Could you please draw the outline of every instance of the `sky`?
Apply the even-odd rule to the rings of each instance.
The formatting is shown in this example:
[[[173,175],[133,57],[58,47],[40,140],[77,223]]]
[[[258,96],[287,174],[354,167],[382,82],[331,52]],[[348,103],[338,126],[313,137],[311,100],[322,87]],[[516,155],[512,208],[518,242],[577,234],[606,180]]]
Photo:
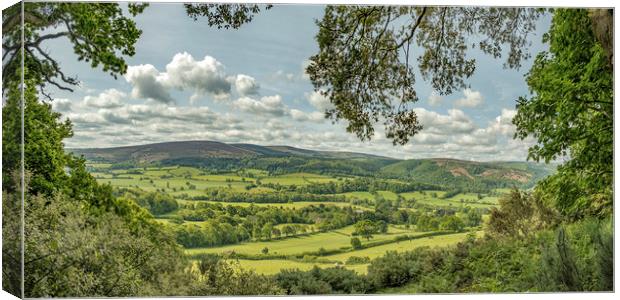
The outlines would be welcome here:
[[[314,38],[318,30],[314,20],[322,18],[324,5],[277,5],[256,15],[253,21],[236,30],[210,28],[204,19],[195,21],[188,17],[180,4],[157,3],[150,6],[135,20],[143,33],[136,46],[136,55],[127,59],[129,67],[126,74],[115,79],[108,74],[77,60],[67,40],[59,39],[47,43],[46,47],[60,62],[66,74],[77,75],[82,85],[71,93],[53,89],[53,108],[74,123],[74,136],[64,142],[68,148],[112,147],[171,141],[200,140],[268,145],[286,145],[316,150],[347,151],[369,153],[403,159],[442,157],[482,161],[524,161],[527,156],[527,149],[534,141],[513,140],[514,126],[511,122],[517,97],[529,94],[523,75],[530,68],[532,61],[526,61],[520,70],[504,70],[502,62],[474,50],[469,54],[477,60],[476,73],[467,80],[469,87],[447,96],[439,96],[418,75],[416,87],[420,99],[414,107],[424,129],[405,146],[395,146],[384,136],[382,125],[378,125],[375,136],[368,142],[362,142],[353,134],[346,132],[346,120],[335,123],[324,118],[324,110],[330,106],[329,100],[315,92],[304,70],[310,56],[319,51]],[[546,16],[540,20],[529,50],[533,55],[545,49],[541,42],[542,34],[548,30],[550,19]]]

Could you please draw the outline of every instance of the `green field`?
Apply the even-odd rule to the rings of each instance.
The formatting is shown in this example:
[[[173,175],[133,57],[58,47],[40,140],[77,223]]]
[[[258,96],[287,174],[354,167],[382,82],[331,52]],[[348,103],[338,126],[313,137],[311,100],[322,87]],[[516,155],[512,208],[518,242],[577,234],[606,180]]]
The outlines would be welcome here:
[[[227,206],[236,206],[247,207],[252,205],[256,206],[285,208],[290,208],[299,209],[304,208],[310,206],[316,206],[320,205],[331,206],[346,207],[351,206],[357,209],[368,210],[370,209],[360,206],[356,205],[352,205],[347,202],[314,202],[304,201],[288,203],[259,203],[237,202],[228,202],[206,201],[200,201],[204,202],[216,204],[221,204]],[[185,200],[177,200],[181,203],[191,203],[197,201]]]
[[[239,262],[239,266],[245,269],[252,270],[260,274],[271,275],[275,274],[284,269],[297,269],[305,271],[312,269],[315,266],[322,268],[334,267],[336,264],[318,263],[310,263],[287,260],[279,260],[275,259],[263,260],[246,260],[240,259],[235,261]],[[360,274],[364,274],[367,273],[367,264],[363,264],[359,265],[345,265],[344,268],[355,271]]]
[[[250,260],[244,259],[234,259],[242,268],[256,271],[257,273],[269,275],[278,273],[283,269],[290,269],[309,270],[316,266],[322,268],[333,267],[337,265],[353,270],[360,274],[366,274],[368,264],[357,264],[347,265],[346,260],[351,256],[375,258],[384,255],[386,251],[409,251],[415,248],[427,246],[430,247],[443,247],[453,245],[463,240],[470,233],[466,232],[417,239],[392,243],[388,244],[349,252],[341,254],[331,255],[320,257],[323,259],[340,262],[339,264],[333,263],[307,262],[279,259]]]
[[[353,256],[375,258],[383,255],[388,251],[408,251],[418,247],[428,246],[429,247],[442,247],[456,244],[464,239],[470,232],[463,232],[465,233],[460,233],[441,235],[439,236],[427,237],[405,241],[396,242],[388,244],[354,251],[341,254],[330,255],[322,257],[326,259],[345,262],[349,257]]]
[[[321,248],[328,250],[335,250],[350,247],[351,233],[353,230],[353,226],[349,226],[338,230],[302,236],[286,238],[280,240],[260,242],[251,242],[218,247],[187,249],[187,254],[213,253],[218,254],[234,252],[240,254],[257,255],[261,254],[261,250],[266,247],[269,249],[269,254],[280,255],[298,255],[307,252],[312,252],[317,251]],[[398,228],[391,227],[387,234],[378,234],[368,241],[362,238],[362,244],[379,241],[389,240],[403,234],[423,234],[412,230],[408,231]]]
[[[290,173],[290,174],[268,177],[260,180],[264,183],[270,183],[284,185],[305,185],[313,183],[323,183],[328,182],[337,181],[337,179],[332,177],[315,174],[309,173]]]

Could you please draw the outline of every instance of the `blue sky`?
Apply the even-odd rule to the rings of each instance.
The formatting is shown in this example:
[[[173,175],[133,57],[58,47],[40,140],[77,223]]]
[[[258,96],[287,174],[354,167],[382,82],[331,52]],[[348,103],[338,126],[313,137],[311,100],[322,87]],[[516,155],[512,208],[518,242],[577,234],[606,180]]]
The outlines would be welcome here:
[[[345,131],[346,122],[334,124],[322,118],[322,111],[329,106],[328,100],[315,93],[303,69],[309,57],[318,51],[314,36],[318,30],[314,20],[322,16],[323,5],[279,5],[256,16],[254,20],[237,30],[211,29],[204,20],[194,21],[186,16],[181,4],[152,4],[135,21],[144,32],[137,45],[136,55],[128,59],[129,69],[126,75],[115,79],[103,72],[77,60],[66,40],[52,41],[45,46],[60,60],[66,74],[77,74],[83,85],[72,93],[54,91],[54,108],[73,120],[75,136],[65,142],[68,147],[107,147],[179,140],[211,140],[269,145],[288,145],[312,149],[366,152],[400,158],[446,157],[486,161],[495,160],[525,160],[530,141],[512,141],[514,126],[510,123],[518,96],[528,94],[523,75],[530,67],[532,61],[526,61],[520,70],[503,70],[502,62],[475,51],[470,53],[477,61],[476,74],[467,81],[471,88],[443,97],[434,96],[429,85],[418,76],[416,86],[420,100],[414,107],[426,129],[405,146],[395,146],[383,136],[380,126],[373,141],[363,143]],[[540,20],[530,51],[535,54],[544,49],[540,41],[549,24],[549,16]]]

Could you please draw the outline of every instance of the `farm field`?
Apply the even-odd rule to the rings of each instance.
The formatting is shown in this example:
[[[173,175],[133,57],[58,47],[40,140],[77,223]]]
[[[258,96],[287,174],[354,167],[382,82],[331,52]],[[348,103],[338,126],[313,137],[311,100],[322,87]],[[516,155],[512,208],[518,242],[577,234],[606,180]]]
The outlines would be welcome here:
[[[332,263],[310,263],[287,260],[270,260],[272,259],[264,260],[249,260],[239,259],[234,261],[238,262],[240,267],[252,270],[260,274],[269,275],[277,274],[284,269],[298,269],[304,271],[310,270],[315,266],[322,268],[334,267],[336,265]],[[358,265],[345,265],[344,268],[355,271],[359,274],[366,274],[368,264],[360,264]]]
[[[187,249],[186,253],[192,255],[205,253],[220,254],[234,252],[238,254],[253,255],[260,255],[263,248],[269,248],[269,254],[278,255],[298,255],[307,252],[315,252],[322,248],[328,251],[351,247],[350,246],[351,233],[354,231],[352,225],[344,228],[328,232],[285,238],[280,240],[260,242],[249,242],[240,244],[217,247]],[[413,235],[424,234],[420,232],[400,230],[396,228],[393,234],[389,229],[387,234],[379,234],[375,235],[369,240],[361,239],[363,244],[374,242],[389,240],[403,234],[409,234]]]
[[[252,206],[267,207],[288,208],[292,208],[299,209],[311,206],[320,206],[318,205],[331,206],[346,207],[351,206],[356,209],[366,210],[370,210],[370,208],[365,207],[357,205],[352,205],[347,202],[314,202],[304,201],[288,203],[258,203],[236,202],[229,202],[207,201],[200,201],[205,203],[220,204],[226,206],[236,206],[247,207]],[[186,200],[176,200],[183,204],[191,203],[196,203],[196,201]]]
[[[360,274],[366,274],[368,264],[347,264],[345,263],[348,258],[353,256],[358,257],[367,257],[371,259],[381,256],[388,251],[408,251],[418,247],[444,247],[453,245],[465,239],[469,232],[450,234],[440,236],[428,237],[406,241],[396,242],[388,244],[349,252],[341,254],[322,256],[321,259],[339,262],[345,268],[355,271]],[[322,268],[332,267],[336,265],[335,263],[308,262],[280,259],[259,259],[255,260],[243,259],[232,259],[231,261],[238,262],[240,267],[253,270],[258,273],[268,275],[275,274],[284,269],[290,269],[309,270],[316,266]],[[478,231],[478,236],[482,233]]]
[[[388,251],[395,251],[399,252],[411,250],[418,247],[443,247],[453,245],[464,240],[470,232],[450,234],[428,237],[397,242],[387,244],[354,251],[341,254],[330,255],[322,257],[326,259],[345,262],[350,256],[367,257],[371,259],[384,255]]]

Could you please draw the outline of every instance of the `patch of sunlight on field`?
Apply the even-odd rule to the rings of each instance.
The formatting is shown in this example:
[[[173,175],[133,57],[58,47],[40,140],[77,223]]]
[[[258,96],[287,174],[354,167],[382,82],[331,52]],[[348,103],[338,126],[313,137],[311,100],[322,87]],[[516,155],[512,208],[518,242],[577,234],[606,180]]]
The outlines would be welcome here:
[[[279,175],[261,179],[261,183],[268,183],[284,185],[306,185],[314,183],[324,183],[328,182],[337,181],[337,179],[332,177],[326,176],[310,173],[291,173],[289,174]]]
[[[415,199],[417,202],[433,206],[450,206],[454,207],[467,206],[475,208],[488,208],[494,206],[497,202],[496,197],[483,197],[483,199],[478,199],[477,194],[473,193],[462,193],[458,194],[453,197],[446,199],[440,198],[446,193],[442,191],[426,191],[422,192],[416,191],[418,192],[413,192],[401,193],[400,195],[407,199]]]
[[[389,191],[378,191],[376,192],[384,198],[384,199],[389,200],[396,200],[398,196],[396,193]]]
[[[190,254],[209,253],[222,253],[233,252],[241,254],[260,255],[263,248],[267,247],[269,250],[269,254],[282,255],[294,255],[301,254],[305,252],[315,252],[322,248],[329,250],[335,250],[343,248],[349,248],[351,239],[352,225],[344,228],[322,233],[285,238],[280,240],[259,242],[250,242],[232,245],[218,247],[202,248],[186,249],[186,253]],[[362,244],[393,239],[398,236],[404,234],[423,234],[412,230],[408,231],[400,231],[392,233],[389,230],[387,234],[377,234],[369,241],[361,238]]]
[[[310,270],[315,266],[322,268],[327,268],[334,267],[335,264],[318,263],[308,262],[302,262],[287,260],[247,260],[239,259],[238,262],[240,267],[249,270],[253,270],[257,273],[267,275],[271,275],[276,274],[285,269],[298,269],[304,271]],[[343,266],[347,269],[353,270],[359,274],[366,274],[368,264],[364,264],[360,265],[351,265]]]
[[[337,195],[344,195],[346,199],[354,199],[371,200],[375,200],[375,196],[368,192],[346,192],[348,193],[336,194]]]
[[[465,232],[463,233],[459,233],[436,236],[397,242],[379,246],[363,249],[345,253],[326,256],[322,257],[323,258],[331,260],[345,262],[349,257],[353,256],[375,258],[383,255],[388,251],[395,251],[402,252],[411,250],[418,247],[428,246],[431,247],[443,247],[453,245],[465,239],[469,232]]]
[[[284,269],[298,269],[304,271],[311,270],[315,266],[322,268],[334,267],[334,264],[316,263],[308,263],[289,260],[280,260],[276,259],[262,260],[248,260],[240,259],[238,260],[234,260],[239,262],[239,267],[249,270],[254,270],[256,273],[268,275],[272,275],[278,273]]]

